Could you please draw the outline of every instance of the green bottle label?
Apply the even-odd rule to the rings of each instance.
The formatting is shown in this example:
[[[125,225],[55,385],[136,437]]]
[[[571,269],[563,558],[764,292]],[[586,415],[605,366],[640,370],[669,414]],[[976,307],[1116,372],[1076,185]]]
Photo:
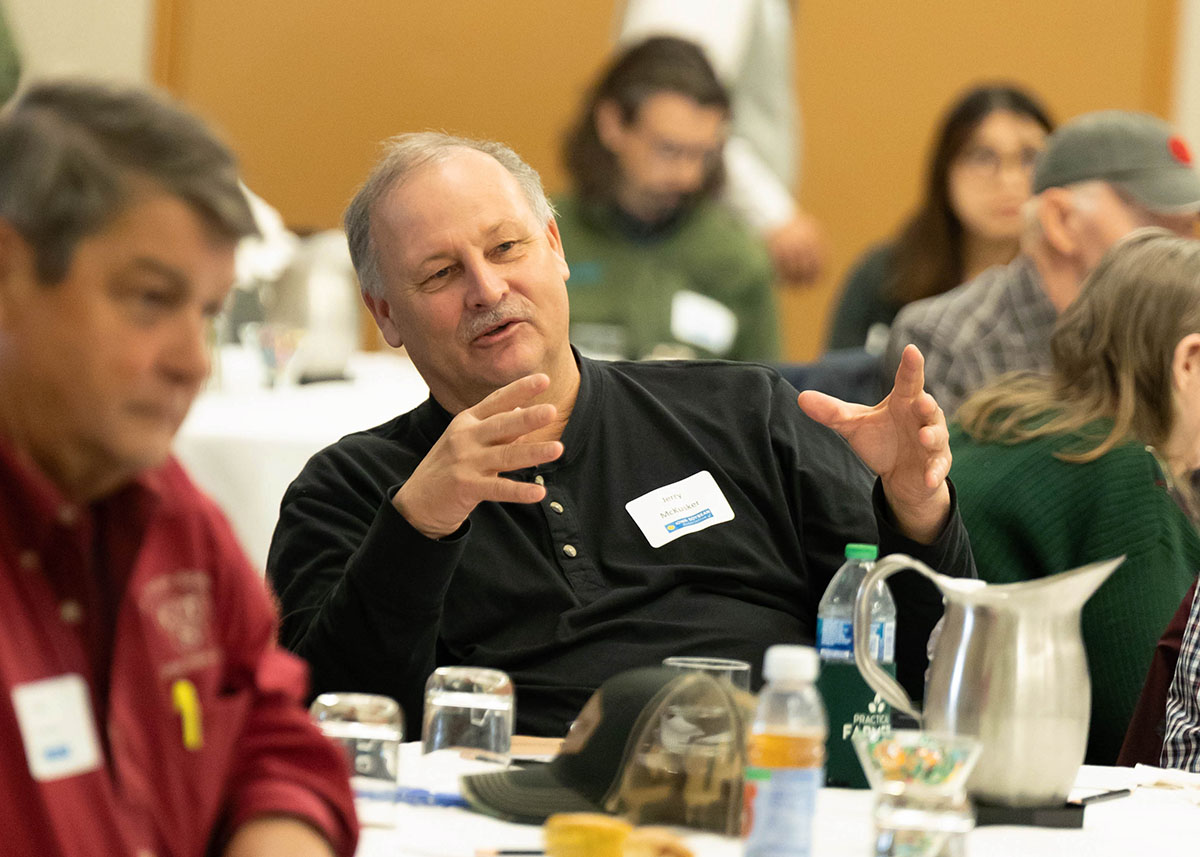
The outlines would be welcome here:
[[[891,729],[891,707],[867,685],[853,662],[823,661],[817,684],[828,713],[829,729],[826,747],[826,777],[828,786],[856,788],[867,788],[867,782],[851,740],[853,734],[864,729],[886,731]],[[883,664],[882,668],[894,677],[895,671],[894,664]]]

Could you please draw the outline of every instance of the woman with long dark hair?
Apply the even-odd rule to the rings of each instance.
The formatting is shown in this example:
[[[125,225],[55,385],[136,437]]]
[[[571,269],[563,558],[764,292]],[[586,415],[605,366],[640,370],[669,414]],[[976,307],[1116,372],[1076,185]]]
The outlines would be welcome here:
[[[953,105],[941,123],[926,176],[922,203],[893,241],[869,250],[848,275],[826,345],[831,349],[864,347],[881,354],[889,325],[900,308],[909,302],[943,293],[993,265],[1009,263],[1017,254],[1022,222],[1020,207],[1029,198],[1033,163],[1053,125],[1047,112],[1030,93],[1009,85],[987,85],[970,90]]]
[[[1159,637],[1200,570],[1200,538],[1194,524],[1196,506],[1188,475],[1200,465],[1200,243],[1156,228],[1137,231],[1111,249],[1082,287],[1081,295],[1061,314],[1051,340],[1052,372],[1004,376],[971,396],[960,408],[950,436],[961,517],[967,526],[980,578],[999,584],[1041,577],[1096,560],[1124,555],[1126,559],[1083,608],[1083,631],[1092,681],[1092,712],[1087,757],[1090,764],[1114,764]]]

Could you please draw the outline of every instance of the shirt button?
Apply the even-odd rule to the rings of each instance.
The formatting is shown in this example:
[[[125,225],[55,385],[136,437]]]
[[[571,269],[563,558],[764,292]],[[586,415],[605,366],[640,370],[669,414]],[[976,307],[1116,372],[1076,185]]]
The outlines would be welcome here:
[[[577,555],[577,551],[575,547],[569,544],[565,544],[562,549],[563,554],[569,558],[573,558]]]
[[[20,568],[26,571],[34,571],[39,567],[40,563],[38,554],[32,550],[27,550],[20,553],[18,561]]]
[[[78,601],[71,599],[63,601],[60,605],[60,617],[63,622],[70,625],[76,625],[82,620],[83,614],[83,610]]]
[[[550,503],[550,507],[555,513],[562,514],[564,511],[564,507],[559,503],[555,501]]]
[[[544,485],[545,480],[542,475],[539,474],[534,476],[534,482],[539,485]]]
[[[67,504],[60,507],[57,512],[57,519],[59,523],[65,526],[71,526],[78,520],[78,509],[72,505]]]

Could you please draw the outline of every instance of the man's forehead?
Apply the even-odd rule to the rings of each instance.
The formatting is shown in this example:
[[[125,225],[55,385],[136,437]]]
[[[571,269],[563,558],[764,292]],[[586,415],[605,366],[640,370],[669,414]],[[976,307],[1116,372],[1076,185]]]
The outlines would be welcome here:
[[[185,200],[168,193],[159,193],[136,198],[99,231],[82,239],[77,250],[91,246],[95,254],[113,262],[150,271],[170,269],[181,272],[191,272],[199,264],[205,273],[215,274],[217,279],[226,279],[232,284],[235,264],[236,240],[215,230],[200,212]]]
[[[379,202],[372,221],[374,236],[382,252],[400,252],[406,259],[429,252],[429,247],[452,238],[465,237],[483,238],[507,228],[534,228],[537,224],[529,203],[516,180],[499,162],[484,153],[468,149],[463,149],[418,168],[402,182],[390,189]]]
[[[465,199],[489,197],[493,203],[505,201],[524,211],[530,209],[518,183],[509,171],[490,155],[473,149],[457,148],[416,168],[403,180],[395,185],[384,197],[384,207],[404,216],[420,216],[438,212],[438,203],[448,198],[461,202]]]

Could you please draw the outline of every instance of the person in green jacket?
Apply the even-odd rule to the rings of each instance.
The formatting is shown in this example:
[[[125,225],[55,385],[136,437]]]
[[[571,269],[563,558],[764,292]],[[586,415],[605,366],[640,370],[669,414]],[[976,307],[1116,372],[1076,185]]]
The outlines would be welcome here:
[[[589,96],[564,146],[565,165],[574,182],[572,192],[555,200],[557,220],[571,274],[568,284],[572,342],[588,356],[635,359],[668,357],[776,361],[781,355],[771,262],[764,243],[714,197],[723,179],[721,154],[729,120],[729,97],[699,47],[683,39],[655,36],[629,48],[612,62]]]
[[[1060,317],[1051,340],[1054,367],[1049,374],[1009,374],[977,392],[963,404],[950,437],[961,513],[967,528],[981,579],[1003,584],[1054,574],[1094,560],[1125,555],[1125,561],[1084,606],[1082,628],[1092,681],[1092,713],[1086,761],[1091,764],[1114,764],[1158,640],[1200,569],[1200,542],[1189,475],[1200,466],[1200,241],[1179,238],[1162,229],[1138,230],[1111,249],[1081,289],[1081,295]]]

